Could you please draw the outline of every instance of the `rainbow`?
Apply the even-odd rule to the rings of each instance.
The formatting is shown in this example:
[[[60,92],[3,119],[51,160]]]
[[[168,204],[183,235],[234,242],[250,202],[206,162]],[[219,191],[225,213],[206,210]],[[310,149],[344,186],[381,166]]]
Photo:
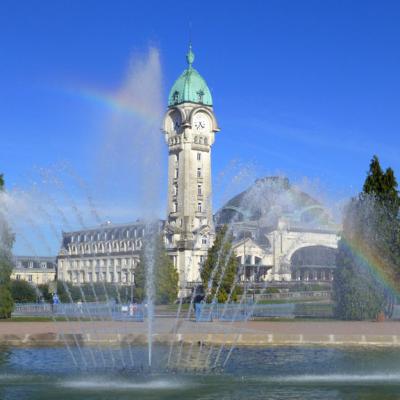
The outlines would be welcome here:
[[[140,96],[130,95],[123,91],[113,93],[85,86],[73,86],[69,87],[58,87],[58,91],[62,92],[68,95],[76,97],[100,107],[104,107],[113,112],[124,114],[132,115],[139,118],[152,121],[160,119],[160,115],[151,107],[147,107],[146,102],[142,102]]]
[[[388,289],[394,294],[400,293],[400,286],[395,272],[391,267],[387,260],[382,258],[361,240],[354,237],[350,239],[342,235],[341,239],[356,258],[378,282]]]

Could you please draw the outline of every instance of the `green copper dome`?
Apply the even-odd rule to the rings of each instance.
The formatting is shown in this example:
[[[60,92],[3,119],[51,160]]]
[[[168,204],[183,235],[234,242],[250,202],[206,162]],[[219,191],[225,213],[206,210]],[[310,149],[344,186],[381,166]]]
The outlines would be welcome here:
[[[192,66],[194,59],[194,54],[190,45],[186,58],[189,66],[175,82],[170,92],[168,102],[168,106],[173,106],[185,102],[189,102],[212,106],[212,98],[211,93],[205,81],[197,71]]]

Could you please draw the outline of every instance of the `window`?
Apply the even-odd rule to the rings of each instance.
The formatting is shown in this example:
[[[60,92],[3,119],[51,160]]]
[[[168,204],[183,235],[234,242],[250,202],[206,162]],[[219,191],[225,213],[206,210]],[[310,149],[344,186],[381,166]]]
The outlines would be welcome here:
[[[29,268],[33,268],[33,261],[29,261],[28,266]]]
[[[201,178],[202,174],[201,173],[201,168],[197,168],[197,177],[200,178]]]
[[[174,174],[174,178],[177,179],[179,175],[179,169],[177,168],[175,168]]]
[[[173,185],[173,195],[177,196],[178,192],[178,185]]]
[[[40,267],[44,269],[47,268],[47,263],[45,262],[41,262],[40,265]]]
[[[173,204],[173,211],[175,214],[178,210],[178,204],[179,203],[175,202]]]
[[[20,280],[21,276],[22,275],[18,274],[16,276],[16,280]]]
[[[200,202],[198,202],[197,209],[198,212],[202,212],[202,203]]]
[[[32,275],[28,275],[28,281],[31,282],[33,281],[33,276]]]
[[[197,160],[200,161],[201,159],[201,153],[197,153]]]
[[[89,282],[93,282],[93,276],[92,272],[88,272],[88,280]]]
[[[207,244],[207,238],[206,237],[202,237],[202,244],[205,245]]]
[[[198,187],[198,195],[202,195],[202,186],[200,185],[198,185],[197,189]]]
[[[174,104],[177,104],[179,101],[179,92],[177,91],[176,90],[173,94],[173,100]]]

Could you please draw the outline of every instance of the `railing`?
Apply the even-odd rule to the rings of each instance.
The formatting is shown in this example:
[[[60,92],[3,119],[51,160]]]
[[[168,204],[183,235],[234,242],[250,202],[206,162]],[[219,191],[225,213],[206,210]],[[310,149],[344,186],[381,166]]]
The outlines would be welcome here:
[[[52,305],[47,303],[16,303],[14,307],[13,315],[46,315],[51,313],[52,311]]]
[[[303,291],[301,292],[292,292],[276,293],[250,294],[246,294],[246,299],[253,299],[258,301],[269,300],[281,300],[300,299],[298,300],[305,299],[318,299],[331,300],[331,291]]]
[[[329,318],[333,317],[333,309],[332,304],[322,303],[295,303],[273,304],[255,304],[251,303],[233,304],[207,304],[197,303],[195,307],[196,322],[210,322],[214,320],[227,321],[238,321],[251,320],[263,318],[294,318],[298,317],[319,318]]]
[[[111,303],[65,303],[59,304],[37,303],[17,303],[14,308],[13,316],[46,316],[72,318],[87,319],[101,319],[126,320],[143,321],[147,313],[147,309],[146,305],[140,304],[117,304],[109,302]]]

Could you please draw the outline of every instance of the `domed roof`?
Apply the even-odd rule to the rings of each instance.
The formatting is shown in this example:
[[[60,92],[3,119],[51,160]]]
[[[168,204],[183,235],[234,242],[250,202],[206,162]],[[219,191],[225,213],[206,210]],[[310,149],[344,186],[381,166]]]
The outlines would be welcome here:
[[[216,213],[215,218],[216,225],[226,224],[239,222],[255,223],[260,227],[273,227],[277,225],[279,221],[283,219],[291,223],[291,225],[309,227],[330,227],[333,223],[327,211],[319,202],[297,188],[290,185],[288,178],[276,177],[267,177],[257,180],[250,188],[234,197],[230,200]]]
[[[212,98],[211,93],[205,81],[199,73],[192,66],[194,59],[194,53],[190,44],[189,50],[186,56],[188,64],[188,67],[175,82],[170,91],[168,102],[168,106],[172,106],[186,102],[190,102],[210,106],[212,106]]]

